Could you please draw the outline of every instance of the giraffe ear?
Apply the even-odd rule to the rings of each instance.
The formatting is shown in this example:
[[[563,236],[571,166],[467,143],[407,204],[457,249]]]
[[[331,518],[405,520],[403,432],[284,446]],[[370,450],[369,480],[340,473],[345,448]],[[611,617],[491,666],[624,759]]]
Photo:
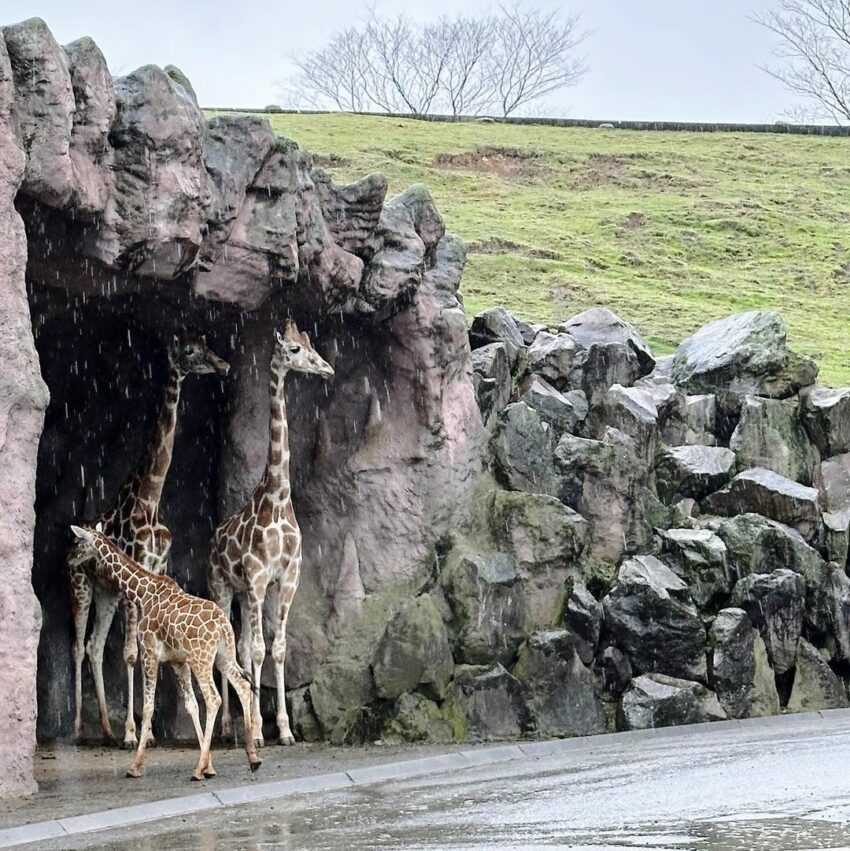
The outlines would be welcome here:
[[[75,525],[71,525],[71,529],[76,538],[83,540],[91,540],[92,536],[90,531]]]
[[[278,344],[283,345],[285,341],[283,337],[277,329],[275,329],[275,337]]]
[[[95,531],[99,533],[103,533],[103,523],[99,520],[95,527]]]

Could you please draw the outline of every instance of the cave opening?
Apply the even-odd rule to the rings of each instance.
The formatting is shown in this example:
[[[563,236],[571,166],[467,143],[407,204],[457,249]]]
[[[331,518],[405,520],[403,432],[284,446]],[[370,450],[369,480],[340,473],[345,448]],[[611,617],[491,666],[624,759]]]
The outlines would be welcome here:
[[[306,686],[327,649],[326,625],[342,560],[345,537],[362,497],[394,462],[386,448],[400,436],[387,433],[386,412],[395,407],[404,421],[419,416],[408,376],[394,376],[392,337],[386,329],[340,313],[317,320],[315,311],[282,290],[258,311],[245,311],[193,297],[186,281],[159,283],[99,267],[76,250],[85,240],[86,222],[68,222],[36,204],[19,204],[30,236],[27,289],[33,333],[50,401],[39,446],[36,485],[33,585],[42,610],[37,676],[39,741],[70,739],[74,722],[73,624],[65,559],[70,540],[69,524],[91,521],[108,508],[149,448],[167,374],[166,349],[173,337],[187,331],[206,335],[211,350],[231,364],[230,376],[188,376],[182,385],[172,463],[164,487],[161,513],[173,536],[168,572],[187,592],[206,597],[207,546],[218,521],[243,505],[262,475],[268,442],[268,365],[273,345],[273,331],[291,317],[309,333],[318,351],[335,364],[337,375],[329,384],[314,376],[290,375],[286,383],[293,500],[304,537],[304,571],[292,614],[287,668],[288,688]],[[112,624],[104,656],[105,691],[113,732],[120,736],[126,705],[122,615],[120,609]],[[153,729],[157,739],[188,740],[194,736],[170,672],[161,673]],[[83,664],[83,728],[86,741],[101,740],[90,664]],[[274,689],[263,689],[267,719],[275,717]],[[141,676],[137,665],[135,707],[141,707]],[[267,662],[262,685],[273,686],[272,665]],[[369,562],[363,561],[364,580],[370,588]],[[239,629],[238,608],[234,606],[234,625]]]
[[[101,299],[31,282],[28,287],[35,342],[51,397],[39,446],[36,486],[33,586],[42,608],[43,621],[38,662],[38,736],[44,741],[70,736],[73,725],[73,632],[65,558],[70,541],[69,524],[92,521],[110,505],[148,451],[167,375],[166,348],[173,334],[182,333],[180,312],[135,295]],[[188,376],[181,391],[173,458],[163,493],[162,514],[174,536],[169,570],[182,587],[197,595],[205,592],[205,548],[218,517],[218,480],[221,446],[221,425],[226,405],[225,385],[216,375]],[[120,614],[114,619],[106,649],[104,668],[108,704],[114,729],[121,730],[125,685],[122,656],[123,626]],[[84,665],[84,727],[87,732],[99,730],[89,665]],[[174,725],[173,700],[163,699],[157,726],[166,731]],[[209,343],[215,351],[225,347],[216,343],[212,334]]]

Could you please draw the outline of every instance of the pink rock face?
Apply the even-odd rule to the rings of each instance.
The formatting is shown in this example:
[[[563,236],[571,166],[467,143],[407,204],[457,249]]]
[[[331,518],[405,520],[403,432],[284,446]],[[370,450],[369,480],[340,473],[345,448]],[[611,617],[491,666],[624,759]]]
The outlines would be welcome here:
[[[35,459],[48,394],[41,378],[31,332],[25,286],[26,241],[22,222],[14,207],[14,198],[24,173],[25,157],[12,132],[13,85],[10,64],[4,41],[0,36],[0,361],[3,365],[0,393],[0,497],[5,507],[0,516],[0,559],[3,565],[3,582],[0,588],[0,695],[0,798],[33,793],[36,789],[32,771],[36,715],[36,656],[41,617],[31,582],[34,517]]]

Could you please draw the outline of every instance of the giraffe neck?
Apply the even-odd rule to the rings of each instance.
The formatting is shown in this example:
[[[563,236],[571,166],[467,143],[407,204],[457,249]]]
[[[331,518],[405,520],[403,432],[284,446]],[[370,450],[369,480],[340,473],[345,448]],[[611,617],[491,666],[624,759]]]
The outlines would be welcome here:
[[[271,367],[270,388],[270,416],[268,458],[264,479],[264,491],[280,494],[285,491],[288,495],[290,480],[290,455],[285,393],[284,387],[287,370],[273,363]]]
[[[149,588],[150,582],[146,572],[136,565],[114,545],[103,540],[96,542],[95,549],[98,566],[98,572],[111,583],[117,586],[119,591],[134,602],[140,602]]]
[[[140,471],[137,495],[140,500],[155,508],[159,505],[165,480],[172,458],[179,400],[182,383],[185,377],[184,373],[169,358],[169,367],[168,378],[164,388],[162,402],[149,453]]]

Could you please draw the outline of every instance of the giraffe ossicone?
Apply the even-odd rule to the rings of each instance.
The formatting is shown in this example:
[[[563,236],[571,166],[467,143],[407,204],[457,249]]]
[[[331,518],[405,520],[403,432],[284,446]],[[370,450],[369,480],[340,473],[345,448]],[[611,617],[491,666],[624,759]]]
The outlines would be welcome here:
[[[263,607],[271,590],[276,601],[272,650],[276,678],[278,742],[285,745],[294,743],[285,701],[286,630],[289,613],[299,582],[302,558],[302,538],[291,500],[290,459],[284,380],[290,371],[318,375],[326,379],[334,376],[334,370],[314,349],[307,334],[300,331],[292,320],[286,323],[283,334],[274,329],[275,344],[270,366],[270,415],[268,457],[264,474],[248,502],[241,510],[224,520],[215,531],[210,548],[208,581],[211,596],[229,617],[235,592],[241,611],[240,661],[245,668],[252,667],[254,682],[259,684],[266,651],[263,629]],[[232,730],[228,691],[223,688],[222,736],[231,736]],[[253,713],[258,745],[263,745],[259,692],[254,693]]]
[[[127,776],[140,777],[150,735],[159,667],[163,661],[174,668],[187,711],[194,725],[200,749],[199,761],[192,775],[194,781],[215,776],[211,754],[211,739],[221,700],[213,678],[213,668],[219,668],[225,688],[228,682],[237,691],[243,708],[245,747],[251,771],[257,771],[262,761],[256,751],[251,712],[251,693],[253,686],[250,674],[237,663],[234,632],[228,618],[215,603],[187,594],[169,577],[148,572],[130,558],[100,530],[71,526],[72,531],[77,540],[69,555],[69,564],[83,565],[139,609],[138,635],[141,648],[144,679],[144,698],[141,730],[136,754]],[[197,682],[205,702],[206,711],[205,726],[201,725],[198,705],[192,685],[192,675]]]

